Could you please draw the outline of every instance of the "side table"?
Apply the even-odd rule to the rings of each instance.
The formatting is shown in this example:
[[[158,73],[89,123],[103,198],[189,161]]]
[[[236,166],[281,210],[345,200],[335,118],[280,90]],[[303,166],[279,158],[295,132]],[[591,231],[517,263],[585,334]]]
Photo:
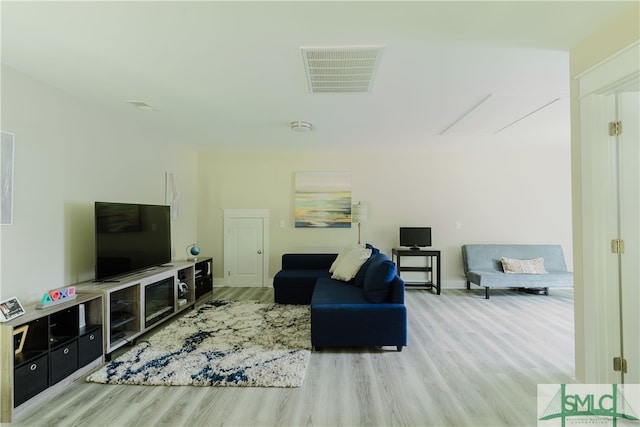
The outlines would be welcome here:
[[[424,272],[427,280],[418,282],[417,281],[405,282],[405,286],[415,286],[426,287],[429,289],[436,289],[437,296],[441,294],[441,259],[439,250],[431,250],[400,248],[392,248],[392,260],[396,263],[400,277],[402,271]],[[401,261],[403,257],[421,257],[425,258],[425,266],[403,266]]]

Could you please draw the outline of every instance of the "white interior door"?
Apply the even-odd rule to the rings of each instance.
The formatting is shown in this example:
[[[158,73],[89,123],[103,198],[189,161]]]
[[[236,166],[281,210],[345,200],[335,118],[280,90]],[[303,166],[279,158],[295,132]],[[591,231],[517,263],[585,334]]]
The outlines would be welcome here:
[[[582,147],[582,224],[583,262],[582,269],[584,306],[586,310],[584,332],[587,383],[619,383],[620,374],[613,371],[613,358],[619,355],[620,343],[619,299],[618,288],[618,256],[611,251],[611,240],[617,237],[617,204],[615,164],[617,155],[616,145],[612,142],[608,132],[608,123],[615,120],[615,96],[595,94],[581,99]]]
[[[638,309],[640,302],[640,178],[640,98],[637,88],[640,82],[636,80],[630,84],[600,93],[596,92],[581,99],[582,147],[582,219],[583,263],[582,267],[585,307],[592,308],[585,319],[585,349],[586,383],[640,383],[640,313]],[[626,372],[614,366],[614,359],[622,358],[626,363]],[[621,131],[610,133],[608,123],[621,122]],[[624,240],[624,249],[614,249],[614,242]]]
[[[224,256],[225,282],[228,286],[264,286],[267,275],[267,265],[268,256],[266,248],[268,248],[268,215],[262,210],[225,210]]]

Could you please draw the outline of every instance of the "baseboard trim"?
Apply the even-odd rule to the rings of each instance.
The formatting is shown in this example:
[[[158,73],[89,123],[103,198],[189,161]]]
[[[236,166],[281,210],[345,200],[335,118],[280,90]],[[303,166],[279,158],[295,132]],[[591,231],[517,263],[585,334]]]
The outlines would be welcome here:
[[[273,287],[273,279],[271,279],[267,280],[267,283],[261,286],[249,285],[233,285],[227,284],[223,278],[214,278],[213,281],[213,285],[214,289],[217,287],[243,288],[248,287],[255,287],[259,288],[264,287]]]

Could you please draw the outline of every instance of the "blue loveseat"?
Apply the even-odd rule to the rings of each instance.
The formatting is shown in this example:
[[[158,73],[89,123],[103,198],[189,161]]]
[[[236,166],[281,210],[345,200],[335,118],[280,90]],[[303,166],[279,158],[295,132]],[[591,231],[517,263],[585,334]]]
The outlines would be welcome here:
[[[282,259],[282,270],[274,276],[274,298],[277,303],[311,305],[311,336],[312,344],[316,350],[327,347],[368,347],[395,346],[399,352],[407,343],[407,314],[404,302],[404,282],[397,274],[396,265],[384,254],[374,248],[372,255],[359,269],[354,279],[348,282],[332,279],[329,270],[338,254],[283,254]]]

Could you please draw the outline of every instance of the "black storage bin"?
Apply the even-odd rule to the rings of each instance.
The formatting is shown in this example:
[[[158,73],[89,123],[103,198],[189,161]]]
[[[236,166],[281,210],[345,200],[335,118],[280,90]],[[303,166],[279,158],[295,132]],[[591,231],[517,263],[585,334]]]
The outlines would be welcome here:
[[[77,370],[78,368],[78,347],[77,340],[74,339],[55,349],[50,352],[50,363],[49,367],[50,375],[50,385],[53,385]]]
[[[195,297],[196,299],[208,292],[212,291],[212,277],[201,277],[195,279]]]
[[[46,353],[39,357],[23,364],[15,367],[14,374],[14,407],[18,406],[47,388],[48,386],[48,358]]]
[[[83,335],[78,338],[78,367],[80,368],[85,366],[96,359],[103,355],[102,327],[98,327]]]

